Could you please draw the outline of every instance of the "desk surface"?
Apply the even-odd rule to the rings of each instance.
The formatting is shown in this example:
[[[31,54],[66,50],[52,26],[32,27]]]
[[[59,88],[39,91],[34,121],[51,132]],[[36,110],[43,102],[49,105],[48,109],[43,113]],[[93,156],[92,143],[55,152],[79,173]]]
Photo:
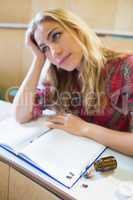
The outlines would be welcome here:
[[[93,177],[89,179],[86,179],[83,177],[74,185],[72,189],[68,189],[61,185],[56,182],[49,177],[39,171],[27,163],[12,154],[1,148],[0,149],[0,159],[9,164],[16,169],[36,182],[49,190],[54,193],[58,196],[64,199],[81,199],[86,200],[91,199],[96,200],[100,198],[100,199],[105,200],[120,200],[122,199],[118,196],[117,192],[119,188],[120,184],[127,183],[133,184],[133,158],[131,157],[126,156],[114,151],[107,149],[102,156],[106,156],[111,155],[115,156],[116,159],[118,163],[118,167],[112,172],[104,173],[98,174],[100,173],[95,173]],[[87,184],[88,186],[87,188],[83,187],[82,184]],[[9,105],[8,107],[8,113],[9,111]],[[0,109],[1,111],[1,107],[0,105]]]

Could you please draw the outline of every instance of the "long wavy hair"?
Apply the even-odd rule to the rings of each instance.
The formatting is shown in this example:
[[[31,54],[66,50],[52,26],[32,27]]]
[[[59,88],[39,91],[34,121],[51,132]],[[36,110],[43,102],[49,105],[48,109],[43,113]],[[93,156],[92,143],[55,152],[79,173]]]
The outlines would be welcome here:
[[[103,87],[105,86],[104,82],[104,78],[102,74],[102,70],[104,67],[107,60],[115,56],[115,53],[105,48],[95,33],[90,29],[86,23],[69,11],[62,9],[57,9],[53,10],[50,10],[38,13],[33,19],[29,26],[28,31],[30,31],[34,38],[34,33],[37,28],[39,24],[49,20],[53,20],[59,23],[65,30],[69,32],[82,49],[83,54],[81,70],[78,72],[75,70],[71,72],[68,72],[62,69],[59,69],[51,63],[49,64],[51,65],[48,72],[49,79],[51,80],[53,86],[57,88],[60,94],[63,91],[71,91],[75,84],[79,86],[82,98],[82,103],[85,109],[88,114],[93,111],[99,110],[104,105],[103,96],[105,88]],[[69,103],[70,105],[70,98]]]

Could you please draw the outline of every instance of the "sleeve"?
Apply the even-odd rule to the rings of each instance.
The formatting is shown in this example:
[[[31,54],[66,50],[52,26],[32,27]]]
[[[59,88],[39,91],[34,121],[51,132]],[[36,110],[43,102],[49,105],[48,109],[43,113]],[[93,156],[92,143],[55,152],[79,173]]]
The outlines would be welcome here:
[[[43,89],[41,89],[37,88],[35,92],[35,99],[32,113],[33,119],[35,119],[42,116],[43,112],[43,108],[44,110],[46,106],[49,101],[50,92],[51,88],[51,85],[47,84],[46,84]]]
[[[123,123],[123,118],[127,118],[127,122],[128,130],[129,132],[133,132],[133,55],[125,55],[125,56],[121,58],[113,65],[112,66],[111,70],[112,68],[111,74],[109,80],[110,80],[108,88],[109,88],[108,92],[112,107],[114,108],[117,113],[119,113],[118,117],[119,117],[121,124]]]
[[[125,61],[122,68],[123,82],[123,95],[124,93],[123,100],[123,106],[125,110],[125,112],[127,108],[127,112],[129,119],[129,131],[132,132],[133,132],[133,55],[131,56],[129,56]],[[127,102],[126,100],[127,98]]]

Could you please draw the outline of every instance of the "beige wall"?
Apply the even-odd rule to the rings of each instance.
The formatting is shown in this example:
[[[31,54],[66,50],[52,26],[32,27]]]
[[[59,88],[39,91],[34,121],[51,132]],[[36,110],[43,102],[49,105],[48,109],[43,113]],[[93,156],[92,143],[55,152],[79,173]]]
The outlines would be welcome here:
[[[5,30],[6,29],[0,29],[0,69],[0,86],[3,88],[10,86],[10,85],[15,86],[15,85],[20,83],[22,66],[22,56],[23,36],[23,32],[19,30],[13,30],[9,29]]]
[[[101,37],[101,39],[105,47],[110,48],[113,50],[118,50],[116,51],[122,52],[133,53],[133,39],[126,39],[114,37],[114,38],[108,36],[106,37]]]
[[[105,29],[118,30],[116,29],[122,30],[133,31],[133,14],[132,10],[133,6],[133,0],[106,0],[108,1],[102,0],[83,0],[85,1],[79,0],[22,0],[0,0],[0,22],[24,23],[28,23],[33,15],[38,11],[47,9],[56,8],[60,7],[69,9],[75,13],[81,16],[91,27],[96,28]]]
[[[115,27],[113,28],[123,31],[129,31],[133,32],[133,0],[118,0],[118,4],[117,13],[115,21]]]
[[[6,29],[0,29],[0,56],[0,87],[4,88],[8,88],[11,86],[19,86],[24,77],[30,65],[32,60],[32,56],[30,50],[25,47],[24,40],[25,30]]]
[[[31,12],[31,6],[32,0],[0,0],[0,22],[9,22],[16,23],[14,22],[19,23],[27,23],[29,20]]]
[[[4,22],[17,23],[28,23],[33,15],[40,10],[42,10],[60,7],[69,9],[75,13],[81,16],[92,28],[103,29],[129,31],[133,31],[133,14],[132,10],[133,6],[133,0],[97,0],[35,0],[0,0],[0,23]],[[24,37],[25,29],[17,30],[19,29],[0,29],[0,77],[0,87],[5,89],[11,86],[21,85],[20,84],[24,77],[27,71],[30,66],[32,60],[32,56],[30,51],[24,47]],[[101,38],[104,42],[106,46],[115,49],[123,51],[129,50],[133,51],[133,40],[118,38],[105,37]]]
[[[79,15],[93,28],[116,30],[133,31],[133,22],[132,24],[133,18],[133,14],[132,10],[133,6],[133,0],[82,0],[44,0],[32,0],[31,12],[31,16],[33,16],[38,11],[47,9],[56,8],[60,7],[69,9],[74,12],[74,13]]]

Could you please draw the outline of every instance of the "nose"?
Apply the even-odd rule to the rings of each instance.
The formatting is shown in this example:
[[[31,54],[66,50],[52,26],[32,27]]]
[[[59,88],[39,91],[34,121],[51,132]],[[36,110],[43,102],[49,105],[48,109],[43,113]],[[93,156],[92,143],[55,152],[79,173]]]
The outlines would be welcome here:
[[[63,50],[60,45],[56,44],[52,44],[50,49],[51,51],[52,58],[53,57],[55,58],[61,55],[63,51]]]

